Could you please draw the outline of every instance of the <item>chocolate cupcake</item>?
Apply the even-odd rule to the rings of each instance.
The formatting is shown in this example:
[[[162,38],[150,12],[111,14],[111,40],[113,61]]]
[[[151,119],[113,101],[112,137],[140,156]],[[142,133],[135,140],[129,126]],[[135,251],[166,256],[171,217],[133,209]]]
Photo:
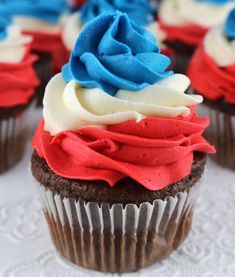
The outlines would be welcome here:
[[[31,1],[33,0],[17,1],[12,0],[2,5],[7,14],[13,15],[14,22],[20,26],[24,32],[24,33],[33,37],[32,50],[39,58],[35,65],[35,69],[42,84],[37,88],[37,104],[41,106],[46,84],[53,75],[61,70],[66,52],[61,39],[61,31],[63,20],[63,16],[66,12],[67,8],[66,0],[49,0]]]
[[[202,133],[208,124],[208,119],[200,118],[196,115],[192,106],[202,101],[202,96],[184,94],[190,83],[186,76],[167,71],[170,61],[166,56],[162,55],[153,35],[129,20],[127,15],[120,12],[112,14],[107,13],[99,16],[85,27],[79,36],[68,64],[63,67],[62,73],[55,76],[49,83],[45,92],[43,118],[33,140],[34,153],[31,162],[32,174],[38,184],[45,214],[55,246],[62,257],[79,266],[103,272],[123,272],[134,271],[152,264],[165,258],[184,241],[190,230],[194,205],[205,163],[206,153],[213,153],[215,149],[202,138]]]
[[[67,21],[64,29],[62,35],[64,44],[67,50],[67,54],[66,61],[67,62],[72,51],[74,47],[77,37],[85,25],[96,17],[104,12],[114,12],[117,10],[127,13],[131,20],[135,22],[135,23],[144,27],[154,35],[158,42],[161,46],[162,52],[167,55],[171,55],[172,51],[167,48],[163,43],[165,39],[165,34],[160,28],[158,23],[156,22],[155,17],[156,5],[154,5],[152,1],[148,0],[133,1],[117,0],[108,1],[106,0],[87,0],[78,12],[72,14]]]
[[[223,23],[229,11],[235,6],[234,1],[230,0],[219,1],[213,0],[163,0],[159,7],[159,20],[161,29],[167,34],[166,44],[176,52],[172,60],[172,65],[175,72],[184,73],[186,72],[189,62],[195,49],[202,41],[206,33],[210,28]]]
[[[35,92],[35,89],[39,82],[33,69],[33,64],[36,60],[36,57],[30,54],[30,44],[33,38],[22,34],[19,27],[12,23],[11,19],[1,14],[0,23],[0,173],[4,172],[16,164],[21,158],[23,154],[27,127],[26,116],[27,109]]]
[[[220,164],[229,168],[235,169],[235,9],[233,9],[229,15],[224,25],[211,29],[207,34],[203,42],[198,48],[193,57],[189,67],[188,74],[192,81],[192,87],[194,91],[203,95],[206,101],[203,106],[201,106],[200,112],[210,117],[211,121],[211,125],[207,130],[206,135],[211,142],[217,147],[217,153],[213,158]]]

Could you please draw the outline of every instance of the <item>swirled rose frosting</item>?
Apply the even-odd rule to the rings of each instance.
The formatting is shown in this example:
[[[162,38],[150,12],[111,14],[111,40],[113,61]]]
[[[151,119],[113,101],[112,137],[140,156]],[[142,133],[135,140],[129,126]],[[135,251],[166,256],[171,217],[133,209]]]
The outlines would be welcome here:
[[[80,11],[71,15],[66,24],[63,33],[63,40],[65,45],[67,49],[71,52],[74,47],[76,39],[81,30],[82,30],[83,26],[92,20],[96,17],[104,12],[108,12],[111,13],[117,10],[124,12],[128,14],[129,18],[137,24],[143,26],[153,34],[159,43],[163,42],[165,38],[165,34],[159,27],[158,23],[154,20],[154,16],[156,8],[150,0],[137,0],[133,1],[119,0],[88,0],[82,7]]]
[[[203,42],[198,48],[193,58],[189,67],[188,72],[192,82],[192,86],[209,100],[216,101],[224,98],[228,103],[235,104],[235,9],[233,9],[228,16],[225,24],[211,29],[207,34]]]
[[[35,89],[39,82],[33,69],[33,64],[37,58],[30,54],[30,44],[33,39],[29,36],[23,35],[18,25],[12,24],[12,20],[6,19],[1,13],[0,26],[0,108],[11,107],[17,105],[23,105],[27,104],[34,93]]]
[[[197,46],[202,40],[207,31],[211,28],[223,23],[226,17],[229,12],[235,5],[233,0],[167,0],[163,0],[159,8],[159,18],[161,27],[165,32],[167,36],[167,41],[179,41],[184,43],[188,45]]]
[[[185,94],[190,82],[186,76],[167,71],[169,59],[159,54],[159,48],[152,35],[130,21],[126,14],[118,12],[113,14],[104,14],[98,17],[84,28],[77,41],[69,62],[63,69],[62,73],[55,76],[48,84],[44,99],[44,117],[39,126],[33,141],[33,145],[40,157],[44,158],[51,169],[57,174],[66,178],[85,180],[105,180],[110,186],[114,186],[120,180],[127,177],[131,177],[149,190],[159,190],[187,176],[191,171],[194,151],[213,153],[214,149],[201,135],[209,123],[207,118],[199,118],[195,113],[194,105],[203,101],[201,96]]]
[[[61,30],[63,22],[63,15],[67,10],[67,5],[66,0],[36,0],[38,1],[26,0],[22,1],[18,0],[7,0],[3,3],[0,3],[0,10],[5,13],[12,16],[15,24],[19,25],[25,34],[32,36],[33,38],[31,45],[33,51],[41,53],[48,53],[52,55],[54,70],[56,71],[60,71],[64,61],[65,50],[61,38]]]

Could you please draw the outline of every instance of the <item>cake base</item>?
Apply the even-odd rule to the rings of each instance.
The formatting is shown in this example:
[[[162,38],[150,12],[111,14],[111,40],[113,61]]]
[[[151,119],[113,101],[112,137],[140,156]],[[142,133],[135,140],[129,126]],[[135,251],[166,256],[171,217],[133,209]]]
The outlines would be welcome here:
[[[61,177],[52,172],[43,159],[34,152],[31,165],[33,175],[38,185],[45,216],[47,220],[53,242],[59,254],[70,262],[78,266],[97,271],[114,273],[131,272],[147,267],[168,257],[187,237],[190,231],[195,201],[198,197],[200,184],[199,180],[203,171],[206,159],[204,154],[196,154],[191,174],[182,180],[160,191],[152,192],[139,185],[128,177],[112,188],[105,183],[77,180],[69,180]]]

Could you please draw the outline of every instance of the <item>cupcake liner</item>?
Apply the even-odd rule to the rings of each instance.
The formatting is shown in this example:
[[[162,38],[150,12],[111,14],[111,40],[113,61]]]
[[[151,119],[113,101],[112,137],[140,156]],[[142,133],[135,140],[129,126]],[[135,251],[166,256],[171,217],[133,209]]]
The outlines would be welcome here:
[[[209,142],[215,146],[216,150],[216,154],[210,157],[219,164],[223,166],[231,169],[235,169],[235,116],[218,110],[203,103],[198,109],[198,113],[203,116],[209,117],[211,122],[210,126],[205,130],[205,136]]]
[[[39,189],[44,212],[48,223],[52,239],[60,255],[68,261],[76,265],[90,269],[105,272],[128,272],[137,270],[141,268],[146,267],[169,256],[169,254],[181,244],[187,236],[191,228],[192,217],[195,201],[199,191],[200,181],[190,189],[183,192],[177,193],[175,197],[167,197],[164,201],[160,200],[156,200],[152,203],[143,203],[138,206],[134,204],[123,205],[121,204],[115,204],[111,205],[107,203],[98,204],[93,202],[77,201],[71,198],[63,198],[59,195],[47,190],[44,186],[39,184]]]
[[[34,67],[40,81],[40,85],[36,90],[36,103],[37,107],[43,106],[42,105],[43,98],[44,96],[45,88],[49,81],[53,75],[53,71],[52,67],[53,67],[51,54],[47,53],[37,53],[37,54],[39,57],[38,61],[35,63]]]
[[[1,119],[0,122],[0,173],[2,173],[13,167],[16,163],[20,161],[23,155],[26,141],[27,131],[25,116],[26,111],[25,111],[15,117],[11,117],[6,119]]]

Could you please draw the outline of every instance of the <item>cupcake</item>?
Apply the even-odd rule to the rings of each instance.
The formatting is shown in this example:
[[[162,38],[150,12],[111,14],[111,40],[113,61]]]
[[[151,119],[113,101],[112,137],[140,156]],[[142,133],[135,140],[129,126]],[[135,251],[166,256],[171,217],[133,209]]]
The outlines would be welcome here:
[[[19,27],[13,23],[8,17],[1,15],[0,20],[0,173],[4,172],[15,165],[21,158],[23,154],[27,127],[25,115],[35,91],[36,87],[39,83],[33,68],[33,64],[36,60],[35,56],[30,54],[30,44],[32,40],[30,36],[22,34]]]
[[[94,270],[105,272],[123,272],[134,271],[152,264],[165,258],[184,241],[190,230],[194,205],[206,159],[206,153],[214,153],[214,148],[201,136],[208,123],[208,119],[196,116],[194,106],[202,101],[202,96],[184,94],[189,85],[189,79],[185,76],[166,71],[169,66],[169,58],[162,55],[153,35],[130,20],[124,12],[102,14],[89,23],[80,33],[68,64],[63,67],[62,73],[53,77],[47,86],[44,101],[43,119],[40,124],[33,140],[34,151],[31,162],[31,169],[40,191],[44,211],[55,247],[63,258],[77,265]]]
[[[170,55],[172,51],[171,51],[162,43],[165,39],[165,34],[160,28],[158,24],[155,20],[155,16],[154,11],[156,10],[154,6],[150,0],[138,0],[134,1],[114,0],[110,1],[106,0],[88,0],[82,7],[80,11],[75,13],[71,15],[66,24],[63,33],[62,32],[63,41],[68,53],[67,61],[70,54],[73,49],[78,35],[81,31],[84,25],[85,25],[96,17],[104,12],[114,12],[117,10],[127,13],[131,20],[135,21],[136,24],[143,26],[147,29],[154,34],[164,53]]]
[[[45,87],[53,74],[60,71],[64,60],[65,50],[61,38],[61,28],[63,20],[63,16],[66,12],[67,7],[66,0],[51,0],[47,1],[41,0],[37,1],[27,0],[24,1],[12,0],[2,5],[7,14],[12,15],[15,23],[19,25],[23,29],[24,33],[33,37],[32,47],[32,51],[38,55],[39,59],[35,65],[36,70],[41,83],[41,84],[37,91],[37,101],[39,105],[41,104]]]
[[[159,7],[159,20],[161,29],[167,34],[166,43],[167,45],[175,50],[175,54],[172,61],[173,67],[176,72],[185,73],[190,59],[195,49],[202,41],[208,29],[223,23],[228,13],[235,5],[233,0],[224,0],[220,1],[212,0],[163,0]]]
[[[206,135],[211,142],[216,145],[217,153],[213,158],[220,164],[229,168],[235,169],[235,9],[233,9],[226,20],[225,24],[214,28],[209,31],[205,37],[203,42],[196,51],[193,57],[188,70],[188,74],[192,81],[192,87],[195,92],[202,94],[205,98],[205,103],[201,108],[201,112],[209,116],[212,123],[208,129]]]

